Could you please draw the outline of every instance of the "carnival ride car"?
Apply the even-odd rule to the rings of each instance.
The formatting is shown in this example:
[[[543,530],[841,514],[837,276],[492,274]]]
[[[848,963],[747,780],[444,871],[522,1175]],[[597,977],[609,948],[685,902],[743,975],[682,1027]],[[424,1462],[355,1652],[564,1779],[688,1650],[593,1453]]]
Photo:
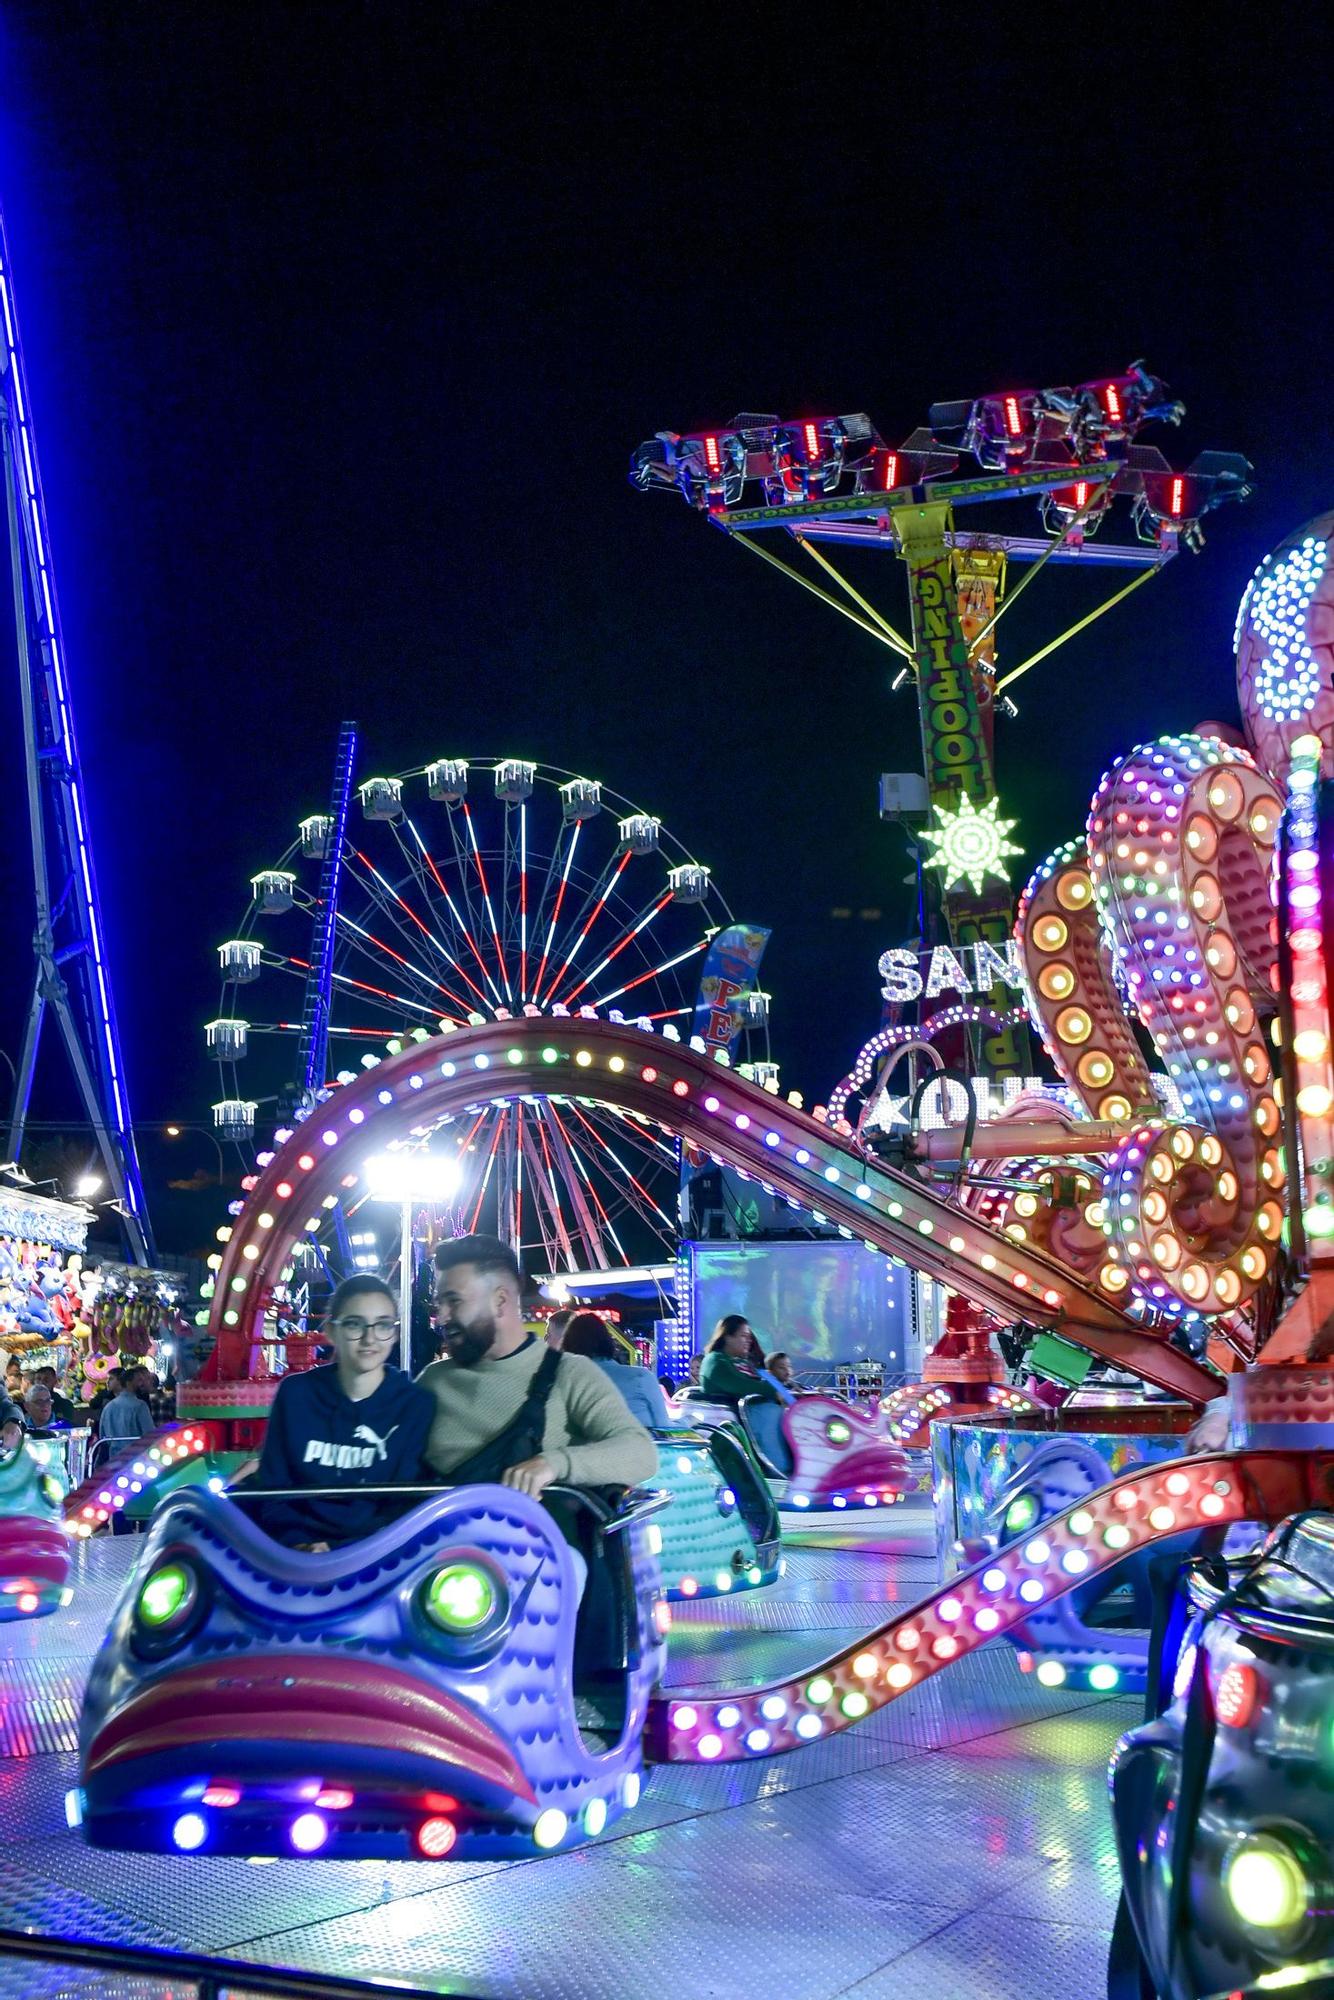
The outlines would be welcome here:
[[[25,1438],[16,1449],[0,1459],[0,1622],[46,1615],[69,1603],[70,1539],[62,1518],[65,1489],[58,1444]]]
[[[759,1396],[742,1397],[738,1412],[697,1394],[682,1405],[692,1421],[710,1430],[740,1421],[753,1455],[775,1486],[779,1509],[801,1512],[814,1508],[874,1507],[894,1504],[916,1485],[906,1454],[889,1440],[877,1420],[848,1401],[818,1393],[803,1393],[787,1406]]]
[[[749,1437],[734,1418],[703,1429],[658,1433],[658,1465],[652,1488],[671,1499],[656,1525],[663,1594],[669,1601],[727,1595],[769,1584],[782,1573],[781,1532],[775,1503]]]
[[[1199,1558],[1184,1572],[1189,1595],[1166,1629],[1155,1718],[1124,1736],[1112,1761],[1110,1780],[1124,1893],[1142,1966],[1162,2000],[1189,2000],[1250,1985],[1300,1986],[1302,1968],[1334,1958],[1334,1808],[1327,1776],[1331,1758],[1331,1677],[1334,1673],[1334,1514],[1311,1511],[1282,1523],[1251,1558],[1227,1563],[1217,1553]],[[1133,1949],[1124,1958],[1125,1993],[1135,1991]]]
[[[593,1835],[638,1799],[646,1707],[660,1673],[664,1630],[656,1556],[658,1495],[632,1497],[613,1510],[588,1492],[550,1488],[545,1506],[498,1485],[430,1492],[407,1512],[363,1541],[316,1555],[287,1548],[264,1533],[240,1498],[194,1488],[171,1497],[158,1512],[93,1667],[82,1717],[80,1789],[70,1808],[91,1844],[161,1851],[442,1858],[542,1851]],[[586,1582],[565,1538],[562,1520],[584,1560]]]

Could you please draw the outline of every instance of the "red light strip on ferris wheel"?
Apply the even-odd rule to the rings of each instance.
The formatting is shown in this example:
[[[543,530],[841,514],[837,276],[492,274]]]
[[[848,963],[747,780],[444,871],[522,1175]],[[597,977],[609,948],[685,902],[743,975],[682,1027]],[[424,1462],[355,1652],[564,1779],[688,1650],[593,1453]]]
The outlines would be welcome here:
[[[634,924],[627,930],[594,970],[566,995],[563,1004],[571,1007],[578,997],[636,937],[648,928],[659,914],[673,899],[673,893],[669,888],[656,903]]]
[[[558,1130],[589,1196],[597,1210],[605,1228],[622,1256],[626,1258],[626,1253],[615,1230],[608,1213],[598,1195],[592,1178],[576,1143],[562,1121],[553,1103],[549,1099],[545,1108]]]
[[[647,1190],[620,1158],[614,1147],[600,1134],[576,1104],[572,1103],[568,1107],[597,1144],[602,1148],[646,1204],[670,1230],[676,1226],[657,1204]]]
[[[394,1005],[424,1015],[427,1019],[435,1021],[440,1019],[439,1009],[428,1008],[425,1004],[342,973],[334,973],[333,978],[336,983],[385,999]],[[282,960],[272,957],[266,958],[265,963],[288,966],[303,972],[309,972],[309,962],[291,955]],[[382,1028],[375,1032],[383,1034]]]
[[[560,970],[552,981],[547,993],[547,1002],[551,1001],[557,987],[577,955],[613,890],[631,857],[631,850],[627,847],[612,873],[610,879],[600,893],[586,922],[576,938]]]
[[[449,952],[441,944],[437,936],[380,871],[362,852],[354,847],[352,851],[354,856],[381,885],[387,894],[394,900],[431,946],[440,951],[450,965],[461,972]],[[440,989],[460,1011],[465,1019],[469,1011],[468,1003],[442,985]]]
[[[556,898],[536,978],[533,983],[533,999],[535,1003],[539,1000],[541,988],[567,887],[583,821],[575,820],[569,846],[558,886]]]
[[[340,910],[337,914],[337,922],[354,932],[359,939],[367,940],[430,987],[451,999],[448,990],[426,970],[418,966]]]
[[[466,822],[472,852],[475,862],[494,943],[496,948],[507,999],[512,1003],[513,995],[501,939],[490,895],[485,872],[470,807],[465,800],[461,808]]]
[[[417,844],[419,851],[437,886],[444,897],[452,918],[461,933],[466,939],[484,977],[491,986],[499,1004],[500,996],[472,937],[470,926],[463,920],[434,860],[410,818],[407,823]],[[460,964],[452,956],[442,944],[438,946],[484,1008],[490,1004],[483,993]]]
[[[612,993],[601,996],[591,1003],[597,1009],[601,1009],[650,980],[696,956],[706,950],[710,940],[706,937],[673,958],[640,975]]]

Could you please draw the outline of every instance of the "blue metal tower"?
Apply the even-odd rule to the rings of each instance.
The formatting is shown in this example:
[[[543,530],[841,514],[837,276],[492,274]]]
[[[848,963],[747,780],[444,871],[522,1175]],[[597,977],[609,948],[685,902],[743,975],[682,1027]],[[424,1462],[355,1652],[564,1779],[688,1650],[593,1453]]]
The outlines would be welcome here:
[[[308,1109],[327,1080],[328,1044],[339,899],[345,840],[358,737],[357,723],[345,720],[340,729],[329,813],[330,825],[324,857],[310,969],[305,988],[301,1042],[302,1082],[305,1103]]]
[[[153,1263],[153,1244],[131,1121],[95,881],[91,833],[77,746],[67,659],[62,634],[27,382],[22,358],[8,245],[0,216],[0,306],[3,312],[3,345],[0,349],[0,430],[23,719],[30,836],[35,888],[34,978],[6,1143],[12,1159],[20,1156],[47,1010],[53,1015],[101,1154],[132,1254],[140,1264]]]

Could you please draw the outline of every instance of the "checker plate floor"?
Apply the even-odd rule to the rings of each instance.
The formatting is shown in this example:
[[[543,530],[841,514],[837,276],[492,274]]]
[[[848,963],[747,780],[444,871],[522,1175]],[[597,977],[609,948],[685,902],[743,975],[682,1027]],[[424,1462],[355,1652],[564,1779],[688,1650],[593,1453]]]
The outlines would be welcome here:
[[[78,1705],[93,1651],[139,1546],[131,1537],[93,1540],[76,1551],[75,1603],[48,1619],[0,1628],[0,1927],[221,1954],[256,1963],[397,1980],[425,1991],[495,2000],[658,2000],[667,1982],[675,2000],[888,2000],[907,1993],[929,2000],[1101,2000],[1118,1884],[1105,1788],[1106,1758],[1137,1710],[1127,1701],[1041,1689],[1004,1645],[983,1648],[849,1732],[782,1759],[731,1767],[673,1766],[654,1771],[640,1806],[590,1846],[553,1857],[503,1864],[272,1862],[123,1855],[89,1849],[64,1826],[63,1795],[74,1780]],[[918,1499],[873,1522],[836,1517],[786,1524],[788,1573],[766,1590],[675,1605],[669,1678],[673,1683],[752,1684],[815,1661],[931,1587],[935,1572],[929,1507]],[[0,2000],[161,2000],[190,1990],[180,1982],[44,1970],[0,1959]]]

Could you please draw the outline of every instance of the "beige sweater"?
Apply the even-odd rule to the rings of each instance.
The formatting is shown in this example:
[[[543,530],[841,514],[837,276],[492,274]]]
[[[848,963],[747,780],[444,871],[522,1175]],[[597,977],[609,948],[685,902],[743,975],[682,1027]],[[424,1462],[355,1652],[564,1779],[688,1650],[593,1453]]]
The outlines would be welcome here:
[[[588,1357],[563,1353],[547,1405],[542,1454],[554,1467],[557,1481],[580,1485],[634,1485],[651,1478],[657,1469],[657,1450],[652,1438],[628,1410],[616,1388]],[[513,1419],[548,1348],[535,1336],[513,1354],[465,1368],[445,1359],[429,1365],[418,1379],[436,1398],[437,1410],[426,1448],[427,1460],[443,1478],[495,1436]]]

